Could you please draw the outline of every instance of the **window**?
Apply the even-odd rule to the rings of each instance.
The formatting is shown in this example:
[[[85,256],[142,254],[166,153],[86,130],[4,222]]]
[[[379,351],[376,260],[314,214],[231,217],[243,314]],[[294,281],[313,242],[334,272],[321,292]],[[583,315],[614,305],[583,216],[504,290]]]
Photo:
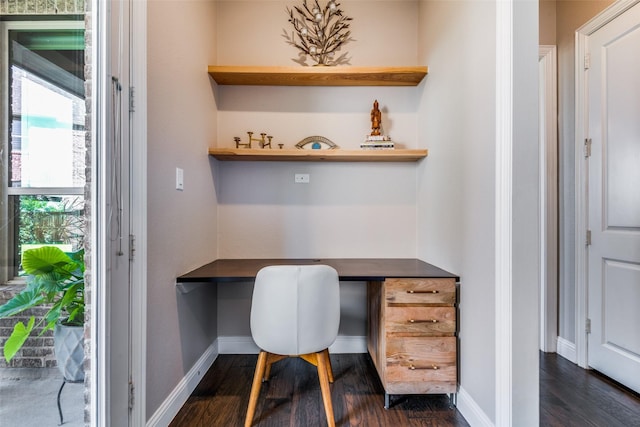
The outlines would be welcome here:
[[[0,196],[0,252],[1,258],[0,283],[19,275],[21,252],[31,247],[46,244],[55,244],[67,251],[79,249],[83,245],[84,225],[85,144],[84,56],[84,31],[82,22],[41,22],[4,22],[2,26],[2,106],[2,155],[0,162],[0,174],[2,181]]]

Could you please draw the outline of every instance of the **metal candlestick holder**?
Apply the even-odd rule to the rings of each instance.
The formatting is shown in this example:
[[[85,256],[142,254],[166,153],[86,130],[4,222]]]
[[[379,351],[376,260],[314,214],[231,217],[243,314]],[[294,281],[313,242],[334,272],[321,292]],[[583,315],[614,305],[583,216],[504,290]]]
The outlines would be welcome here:
[[[273,136],[268,135],[265,133],[260,133],[261,138],[253,138],[254,132],[248,131],[248,142],[244,143],[239,142],[241,141],[240,137],[234,137],[235,145],[236,143],[236,148],[251,148],[253,142],[257,142],[262,149],[267,147],[271,148],[271,143]]]
[[[271,150],[271,141],[273,137],[265,134],[263,132],[262,135],[262,139],[260,143],[260,147],[263,148],[269,147]],[[265,142],[264,139],[265,135],[268,140],[268,142]]]
[[[240,137],[234,137],[235,145],[236,143],[236,148],[251,148],[251,141],[250,141],[247,143],[243,143],[239,142],[241,141]]]

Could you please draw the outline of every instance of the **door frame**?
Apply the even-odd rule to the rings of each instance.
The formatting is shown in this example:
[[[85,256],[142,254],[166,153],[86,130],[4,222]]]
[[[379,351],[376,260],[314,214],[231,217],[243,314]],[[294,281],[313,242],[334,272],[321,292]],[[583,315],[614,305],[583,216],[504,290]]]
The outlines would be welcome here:
[[[135,401],[130,416],[130,426],[146,426],[146,363],[147,323],[147,84],[147,2],[132,1],[131,7],[132,21],[136,24],[131,27],[131,85],[134,91],[132,108],[135,110],[132,116],[131,131],[131,185],[130,189],[131,199],[131,228],[136,240],[134,244],[135,256],[131,271],[131,322],[129,331],[131,355],[131,380],[135,387],[133,393]],[[138,31],[137,26],[143,29]]]
[[[90,417],[90,425],[110,425],[112,419],[120,419],[123,409],[109,399],[112,388],[122,388],[122,384],[115,384],[116,378],[122,378],[123,373],[113,371],[126,369],[130,389],[128,424],[134,426],[144,426],[146,422],[146,267],[147,260],[146,240],[147,161],[146,48],[146,2],[126,1],[122,11],[129,15],[129,21],[144,23],[142,30],[120,26],[118,35],[110,31],[112,16],[108,2],[91,0],[92,55],[91,60],[93,69],[92,82],[92,188],[92,237],[93,246],[91,257],[93,282],[91,296],[91,356]],[[111,283],[110,263],[115,251],[109,236],[109,216],[106,203],[111,177],[105,159],[110,157],[109,143],[111,117],[108,110],[113,71],[109,58],[111,49],[123,49],[130,57],[130,68],[122,72],[128,76],[127,87],[133,89],[135,103],[130,103],[130,111],[125,115],[130,121],[128,139],[136,142],[130,144],[130,163],[124,166],[131,168],[129,185],[130,211],[122,213],[130,218],[130,234],[136,238],[131,246],[130,283],[129,300],[111,304],[108,284]],[[127,343],[130,352],[128,361],[116,360],[123,343]],[[112,327],[113,319],[128,317],[127,330]],[[128,46],[121,46],[113,41],[121,38],[129,40]]]
[[[557,47],[553,45],[540,45],[539,50],[539,73],[540,111],[539,115],[540,157],[540,200],[540,306],[540,349],[545,352],[557,352],[558,324],[558,182],[557,83]]]
[[[589,36],[602,27],[626,11],[640,2],[640,0],[618,0],[577,30],[575,37],[576,50],[575,63],[575,80],[576,84],[575,97],[575,179],[576,214],[575,231],[575,272],[576,282],[575,311],[576,363],[583,368],[588,368],[588,334],[587,330],[588,308],[588,255],[586,241],[586,235],[588,227],[588,207],[587,203],[588,179],[588,168],[584,142],[588,136],[588,99],[587,88],[588,80],[584,66]]]

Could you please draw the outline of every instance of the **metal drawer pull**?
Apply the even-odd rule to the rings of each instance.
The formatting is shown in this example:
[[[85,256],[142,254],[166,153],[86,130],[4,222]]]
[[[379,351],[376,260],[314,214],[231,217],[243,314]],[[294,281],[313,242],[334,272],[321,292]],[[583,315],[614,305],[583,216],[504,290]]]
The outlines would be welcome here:
[[[412,319],[408,320],[408,323],[438,323],[438,320],[436,319],[431,319],[419,320]]]
[[[437,294],[440,292],[437,290],[422,291],[410,290],[405,291],[409,294]]]
[[[411,370],[437,370],[440,368],[436,365],[434,365],[426,367],[417,367],[413,365],[409,365],[408,369]]]

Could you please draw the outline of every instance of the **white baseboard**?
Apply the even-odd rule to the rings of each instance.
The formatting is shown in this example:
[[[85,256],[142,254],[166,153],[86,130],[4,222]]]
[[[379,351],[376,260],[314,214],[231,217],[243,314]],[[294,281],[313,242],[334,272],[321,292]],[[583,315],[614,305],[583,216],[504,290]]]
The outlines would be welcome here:
[[[259,349],[250,336],[218,336],[218,348],[220,354],[259,354]]]
[[[219,354],[257,354],[259,349],[250,336],[222,336],[218,338],[218,346]],[[334,344],[330,346],[329,351],[334,354],[349,353],[366,353],[367,349],[366,336],[338,336]]]
[[[185,376],[179,383],[146,423],[146,427],[163,427],[169,425],[175,416],[183,406],[203,377],[212,365],[219,353],[218,346],[218,340],[215,340],[207,349]]]
[[[577,357],[576,346],[575,344],[560,337],[558,337],[557,342],[557,354],[574,363],[577,363]]]
[[[468,394],[464,388],[460,387],[457,396],[457,409],[471,426],[495,427],[493,423],[477,404],[473,398]]]
[[[349,353],[367,353],[367,340],[366,336],[338,336],[334,344],[329,347],[329,351],[334,354]]]

